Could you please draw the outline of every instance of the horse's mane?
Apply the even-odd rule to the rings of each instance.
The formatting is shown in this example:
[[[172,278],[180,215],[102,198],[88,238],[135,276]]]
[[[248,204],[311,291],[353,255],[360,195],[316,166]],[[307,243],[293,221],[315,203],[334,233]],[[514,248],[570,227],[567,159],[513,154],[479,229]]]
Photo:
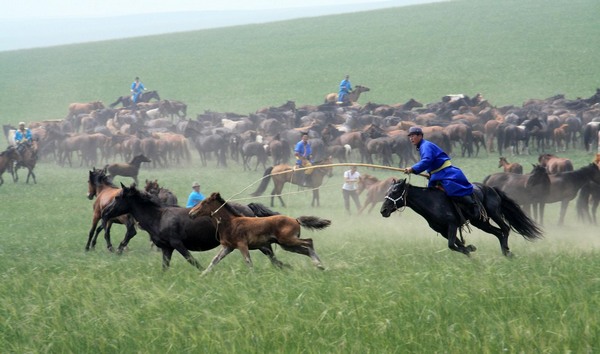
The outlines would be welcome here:
[[[228,203],[221,197],[220,193],[215,193],[209,198],[213,198],[216,201],[223,205],[224,208],[230,213],[237,217],[242,216],[243,216],[240,212],[236,210],[233,206]]]
[[[130,188],[135,194],[143,204],[149,205],[153,207],[162,207],[160,201],[157,196],[142,190],[137,189],[135,185],[136,184],[132,184]]]

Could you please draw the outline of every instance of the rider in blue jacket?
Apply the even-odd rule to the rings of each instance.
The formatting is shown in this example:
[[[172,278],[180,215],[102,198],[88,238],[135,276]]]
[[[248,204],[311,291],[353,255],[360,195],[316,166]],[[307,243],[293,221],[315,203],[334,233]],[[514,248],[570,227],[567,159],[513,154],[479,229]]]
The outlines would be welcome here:
[[[134,104],[134,105],[138,103],[139,97],[143,92],[145,89],[144,84],[139,81],[139,77],[136,77],[134,81],[131,86],[132,100]]]
[[[449,197],[457,202],[466,206],[467,212],[469,218],[477,218],[479,214],[479,208],[472,196],[473,192],[473,186],[467,179],[462,170],[452,165],[450,157],[439,147],[435,144],[422,138],[424,133],[420,127],[411,127],[409,130],[409,138],[412,144],[415,145],[420,154],[421,160],[412,166],[405,169],[407,174],[412,173],[419,174],[425,170],[430,174],[428,186],[442,189]]]
[[[352,86],[349,80],[349,75],[346,75],[344,81],[343,79],[340,83],[338,95],[338,102],[339,104],[344,103],[348,100],[346,96],[352,91]]]
[[[21,154],[27,145],[31,145],[32,141],[32,134],[29,128],[26,128],[24,122],[20,122],[18,128],[15,132],[14,137],[14,141],[16,145],[16,149],[19,154]]]

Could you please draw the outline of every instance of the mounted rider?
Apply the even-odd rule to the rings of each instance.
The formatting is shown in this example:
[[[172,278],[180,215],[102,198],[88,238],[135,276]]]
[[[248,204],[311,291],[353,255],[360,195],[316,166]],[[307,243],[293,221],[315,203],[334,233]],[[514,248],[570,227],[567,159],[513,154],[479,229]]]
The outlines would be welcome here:
[[[139,97],[146,89],[143,84],[140,80],[139,77],[135,77],[134,81],[131,85],[131,90],[133,106],[135,107],[138,103]]]
[[[405,173],[409,174],[412,173],[419,174],[424,171],[430,172],[428,187],[442,189],[448,197],[460,205],[464,205],[464,211],[468,219],[478,219],[480,214],[480,207],[473,197],[473,186],[467,179],[462,170],[452,165],[450,157],[439,147],[435,144],[427,140],[423,139],[423,133],[422,128],[415,126],[409,128],[408,136],[412,144],[415,145],[420,154],[421,160],[411,167],[406,168]]]
[[[32,146],[32,134],[29,128],[26,128],[24,122],[19,122],[18,128],[15,132],[14,136],[14,140],[16,147],[16,149],[20,156],[23,157],[23,153],[26,148]]]
[[[308,133],[303,133],[301,139],[295,146],[294,151],[296,159],[296,168],[299,168],[312,166],[312,152],[311,145],[308,140],[309,140]],[[299,175],[303,176],[302,177],[302,181],[298,181],[304,186],[310,186],[312,169],[308,169]]]
[[[349,80],[349,75],[346,75],[344,79],[340,82],[338,95],[338,99],[337,104],[341,104],[345,103],[349,100],[348,95],[352,90],[352,86]]]

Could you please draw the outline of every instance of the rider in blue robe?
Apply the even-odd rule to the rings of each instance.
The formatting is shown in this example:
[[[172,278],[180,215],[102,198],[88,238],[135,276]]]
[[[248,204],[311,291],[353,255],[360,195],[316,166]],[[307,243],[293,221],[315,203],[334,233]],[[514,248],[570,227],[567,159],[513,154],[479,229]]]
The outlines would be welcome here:
[[[347,95],[352,91],[352,86],[349,80],[349,75],[346,75],[344,81],[343,79],[340,83],[338,95],[338,103],[345,103],[347,99]]]
[[[430,175],[428,187],[432,187],[437,188],[441,187],[450,198],[461,204],[467,206],[467,213],[469,217],[477,217],[479,213],[479,208],[472,196],[473,192],[473,186],[460,169],[452,165],[450,157],[439,147],[435,144],[422,138],[423,134],[421,127],[411,127],[409,130],[409,137],[412,144],[415,145],[422,159],[412,166],[406,169],[406,173],[412,173],[419,174],[426,170]]]
[[[139,81],[139,77],[136,77],[134,82],[133,82],[131,86],[132,100],[134,104],[138,103],[139,97],[143,92],[145,89],[144,84]]]

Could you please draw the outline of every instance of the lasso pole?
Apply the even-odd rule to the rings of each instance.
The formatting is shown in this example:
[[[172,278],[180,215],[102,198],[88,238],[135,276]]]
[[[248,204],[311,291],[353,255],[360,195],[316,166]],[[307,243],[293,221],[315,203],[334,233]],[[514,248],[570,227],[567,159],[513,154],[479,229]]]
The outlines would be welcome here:
[[[252,186],[266,178],[269,178],[276,175],[293,173],[296,171],[301,171],[318,168],[325,167],[355,166],[368,167],[373,168],[390,170],[402,172],[406,173],[406,168],[401,168],[397,167],[376,165],[372,164],[358,163],[334,163],[336,164],[331,164],[313,165],[305,167],[294,167],[288,170],[283,171],[269,174],[263,176],[259,179],[253,182],[226,200],[226,201],[230,201],[234,198],[242,193]],[[429,174],[422,173],[418,175],[429,179]]]

